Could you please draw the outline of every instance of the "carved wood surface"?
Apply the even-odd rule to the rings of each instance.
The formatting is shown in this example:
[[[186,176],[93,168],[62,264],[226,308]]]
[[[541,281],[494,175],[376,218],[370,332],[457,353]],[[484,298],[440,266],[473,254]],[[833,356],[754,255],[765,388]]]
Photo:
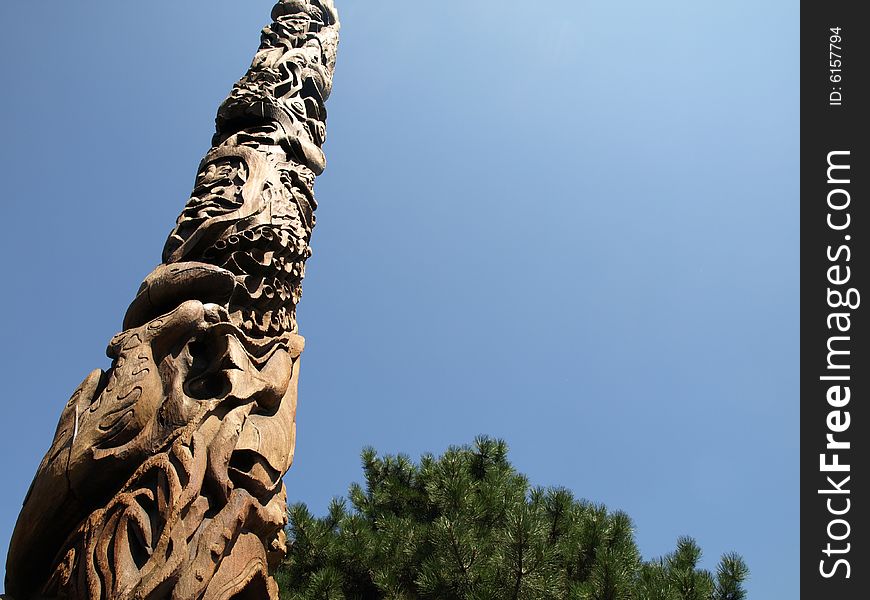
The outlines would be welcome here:
[[[305,342],[298,332],[295,309],[300,299],[315,212],[314,179],[324,170],[325,102],[331,90],[340,25],[332,0],[281,0],[272,10],[273,23],[263,30],[260,47],[249,69],[218,110],[213,146],[200,164],[191,196],[165,244],[162,263],[145,280],[123,319],[123,330],[109,344],[110,369],[93,371],[72,395],[62,412],[53,443],[39,466],[16,525],[7,560],[6,591],[15,600],[42,598],[101,599],[171,599],[277,598],[277,587],[269,572],[285,552],[286,494],[282,477],[293,461],[299,359]]]

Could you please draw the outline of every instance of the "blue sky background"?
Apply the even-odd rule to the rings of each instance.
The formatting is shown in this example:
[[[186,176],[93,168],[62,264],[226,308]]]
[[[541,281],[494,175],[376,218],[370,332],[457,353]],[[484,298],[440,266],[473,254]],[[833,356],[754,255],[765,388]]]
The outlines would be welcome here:
[[[751,565],[751,599],[798,597],[799,95],[798,2],[663,0],[657,2],[445,0],[434,2],[340,1],[343,34],[328,126],[328,171],[318,180],[318,220],[299,319],[308,344],[302,361],[296,463],[286,478],[290,499],[304,501],[318,514],[360,476],[359,451],[368,444],[385,453],[436,453],[484,433],[507,440],[516,467],[538,485],[560,485],[632,516],[644,557],[664,555],[684,533],[699,540],[711,569],[722,553],[736,549]],[[2,348],[0,566],[27,486],[50,441],[62,406],[90,369],[109,366],[104,350],[143,277],[159,262],[162,245],[190,191],[198,162],[209,146],[215,109],[253,56],[272,1],[32,2],[0,2],[0,53],[3,189]]]

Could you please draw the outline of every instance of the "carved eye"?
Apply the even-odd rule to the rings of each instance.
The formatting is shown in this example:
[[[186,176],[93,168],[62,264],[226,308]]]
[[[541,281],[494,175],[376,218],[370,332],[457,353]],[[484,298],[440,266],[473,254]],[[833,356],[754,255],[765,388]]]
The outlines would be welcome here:
[[[208,343],[204,340],[196,340],[189,343],[188,350],[191,360],[191,365],[188,377],[183,386],[185,394],[194,399],[201,400],[219,399],[225,397],[230,391],[231,385],[222,365],[226,350],[225,345],[220,345]],[[213,342],[218,340],[208,340]]]

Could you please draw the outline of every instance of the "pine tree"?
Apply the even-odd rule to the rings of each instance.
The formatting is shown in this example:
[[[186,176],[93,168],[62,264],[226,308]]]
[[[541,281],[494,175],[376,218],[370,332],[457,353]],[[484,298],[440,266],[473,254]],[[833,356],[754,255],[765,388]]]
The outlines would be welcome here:
[[[439,458],[425,454],[416,465],[405,455],[379,457],[371,447],[362,452],[365,487],[355,483],[349,488],[350,510],[345,500],[333,500],[325,517],[315,518],[302,503],[290,507],[288,533],[291,548],[276,577],[285,599],[296,600],[745,600],[746,563],[736,553],[723,556],[715,575],[698,567],[702,549],[690,538],[679,538],[675,551],[658,560],[643,561],[634,540],[633,524],[626,513],[608,511],[604,506],[577,499],[564,488],[536,489],[508,463],[506,443],[480,436],[472,446],[452,447]]]

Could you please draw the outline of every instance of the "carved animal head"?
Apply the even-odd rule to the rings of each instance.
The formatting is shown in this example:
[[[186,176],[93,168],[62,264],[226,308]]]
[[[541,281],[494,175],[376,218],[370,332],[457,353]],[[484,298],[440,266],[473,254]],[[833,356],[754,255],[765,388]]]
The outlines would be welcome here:
[[[8,568],[16,574],[8,591],[18,598],[68,595],[82,598],[155,597],[182,584],[202,596],[228,556],[241,560],[236,538],[246,532],[258,541],[242,545],[259,551],[247,557],[252,562],[250,579],[237,585],[241,588],[253,582],[270,587],[266,549],[275,557],[282,551],[286,501],[281,477],[291,464],[295,437],[296,385],[302,338],[290,334],[266,347],[249,341],[219,305],[189,299],[172,311],[119,334],[110,344],[111,370],[91,373],[64,409],[54,441],[36,475],[9,550],[16,560]],[[42,589],[28,587],[49,580]]]

